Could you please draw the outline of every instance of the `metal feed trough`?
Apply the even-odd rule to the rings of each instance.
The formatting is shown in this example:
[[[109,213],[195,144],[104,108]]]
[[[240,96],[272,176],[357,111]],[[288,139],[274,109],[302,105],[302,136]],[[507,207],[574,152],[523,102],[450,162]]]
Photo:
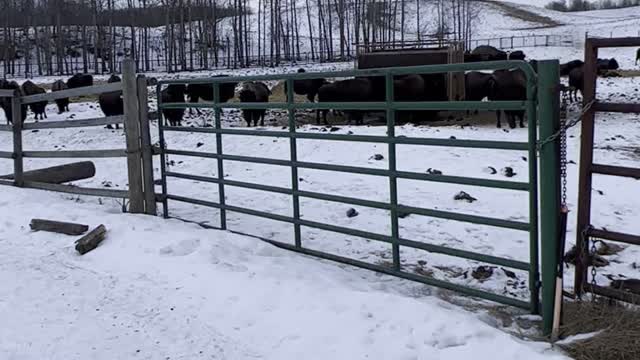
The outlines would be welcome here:
[[[464,63],[464,47],[461,43],[449,42],[443,47],[440,42],[430,41],[429,42],[409,43],[405,44],[406,47],[396,47],[395,44],[389,44],[388,48],[384,44],[380,44],[378,48],[373,46],[359,48],[357,59],[357,69],[372,69],[409,66],[435,65],[461,63]],[[450,101],[460,100],[465,98],[465,79],[464,72],[446,72],[446,82],[447,96]]]
[[[219,209],[221,229],[227,229],[226,213],[230,211],[293,224],[295,240],[293,244],[267,239],[271,243],[286,249],[452,290],[465,294],[527,309],[532,313],[543,313],[545,332],[551,331],[559,228],[560,190],[558,139],[538,143],[538,123],[541,138],[547,138],[559,129],[558,81],[559,81],[558,61],[539,61],[537,76],[528,63],[521,61],[498,61],[481,63],[469,63],[317,73],[232,77],[159,81],[157,88],[160,109],[203,108],[214,109],[215,127],[173,127],[165,125],[160,111],[159,127],[162,181],[162,193],[159,197],[163,204],[165,217],[169,217],[169,201],[177,201]],[[470,70],[494,70],[506,68],[520,68],[527,76],[527,98],[523,101],[478,102],[474,101],[440,102],[395,102],[393,91],[393,79],[395,75],[459,72]],[[525,110],[529,121],[527,142],[400,137],[395,135],[396,110],[462,110],[466,109],[499,110]],[[411,145],[528,151],[529,178],[527,182],[508,181],[401,171],[396,168],[396,145]],[[404,205],[398,201],[398,178],[529,192],[529,222],[509,220]],[[529,262],[520,261],[402,238],[399,232],[399,214],[410,214],[517,230],[529,233]],[[529,275],[530,300],[526,301],[405,271],[401,268],[400,247],[407,247],[527,271]],[[300,79],[346,77],[354,76],[383,76],[386,82],[386,102],[294,103],[293,81]],[[386,111],[387,136],[378,136],[319,133],[301,133],[296,130],[295,111],[304,109],[377,110]],[[387,170],[301,161],[297,157],[297,139],[310,139],[387,144],[389,157]],[[298,189],[298,169],[312,169],[386,177],[389,184],[390,200],[386,203]],[[300,198],[309,198],[386,210],[390,212],[391,228],[387,235],[307,220],[300,217]],[[391,266],[373,264],[305,247],[301,234],[302,226],[389,243],[394,261]],[[287,101],[274,103],[220,103],[220,84],[230,82],[283,80],[287,82]],[[288,109],[288,131],[268,131],[222,128],[221,113],[222,108],[249,109]],[[290,160],[284,160],[222,153],[225,135],[242,135],[262,137],[288,138],[290,143]],[[225,187],[246,188],[291,196],[293,215],[287,216],[226,204]],[[291,187],[281,187],[224,179],[224,161],[274,165],[288,168],[291,173]],[[213,84],[214,101],[210,103],[162,103],[160,94],[163,84]],[[216,153],[168,148],[165,142],[166,132],[193,132],[213,134],[216,139]],[[175,155],[217,159],[217,177],[196,175],[167,171],[166,155]],[[177,178],[218,184],[219,198],[218,202],[173,195],[167,185],[167,178]],[[538,155],[543,176],[538,179]],[[539,245],[543,261],[539,267]],[[542,309],[539,293],[542,287]],[[538,213],[543,216],[539,225]]]

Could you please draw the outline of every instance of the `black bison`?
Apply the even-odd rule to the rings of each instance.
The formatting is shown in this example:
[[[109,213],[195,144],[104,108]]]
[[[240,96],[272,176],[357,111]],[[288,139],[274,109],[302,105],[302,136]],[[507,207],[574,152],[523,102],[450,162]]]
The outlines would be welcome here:
[[[186,93],[190,103],[197,103],[201,99],[207,101],[213,101],[214,97],[213,90],[214,89],[213,84],[189,84],[186,89]],[[220,83],[220,102],[224,103],[231,99],[235,96],[235,89],[238,83],[233,82],[229,83]],[[216,77],[228,77],[228,75],[217,75]],[[200,110],[196,109],[197,114],[201,114]],[[191,109],[189,111],[191,114]]]
[[[100,107],[105,116],[118,116],[124,114],[124,107],[122,95],[122,91],[114,91],[100,94],[98,99]],[[116,75],[111,75],[109,79],[108,78],[108,83],[121,82],[121,78]],[[116,123],[116,129],[119,129],[119,125]],[[110,124],[107,128],[111,128]]]
[[[61,98],[63,99],[59,99],[55,100],[56,104],[58,108],[58,113],[61,114],[66,111],[69,111],[69,98]],[[68,89],[67,85],[64,81],[60,80],[56,80],[52,85],[52,92],[63,91]]]
[[[322,86],[328,84],[327,80],[323,78],[316,78],[318,79],[313,79],[293,80],[293,90],[295,94],[302,95],[306,95],[308,100],[311,102],[315,102],[315,99],[319,89]],[[300,73],[306,73],[305,69],[300,68],[297,72]],[[286,95],[287,92],[287,84],[285,81],[285,85],[284,89]]]
[[[608,71],[609,70],[615,70],[619,69],[619,65],[615,58],[610,58],[612,59],[597,59],[596,65],[598,73],[598,74],[602,74]]]
[[[507,53],[494,47],[487,45],[482,45],[475,48],[470,54],[478,56],[483,61],[507,60]]]
[[[520,50],[519,50],[509,53],[508,58],[510,60],[525,60],[526,56],[524,52]]]
[[[481,101],[485,98],[489,97],[490,93],[494,86],[494,78],[492,74],[480,72],[470,72],[465,74],[465,100],[470,101]],[[469,112],[467,109],[467,115]],[[477,113],[477,110],[474,112]]]
[[[239,93],[239,98],[242,103],[264,103],[269,101],[269,96],[271,92],[265,84],[261,82],[244,82]],[[266,109],[242,109],[243,115],[248,127],[250,127],[253,119],[254,126],[258,126],[258,120],[260,120],[260,125],[264,127],[264,118],[266,113]]]
[[[445,74],[411,74],[413,75],[397,76],[394,77],[394,101],[410,101],[414,102],[423,101],[445,101],[448,99],[447,94]],[[417,110],[413,111],[401,111],[398,119],[402,119],[404,115],[408,116],[410,122],[417,122],[418,118],[428,121],[436,120],[438,111],[430,110]],[[372,83],[373,89],[373,93],[370,101],[386,101],[385,77],[376,76],[368,78]]]
[[[577,93],[579,90],[583,97],[584,85],[584,67],[579,67],[572,70],[569,74],[569,100],[572,101],[572,93],[573,95],[573,101],[578,101],[577,97]]]
[[[343,80],[328,84],[323,85],[318,92],[318,102],[362,102],[371,101],[374,97],[374,87],[372,81],[366,78],[357,78],[353,79]],[[355,120],[356,124],[362,124],[364,115],[367,111],[359,110],[346,110],[344,112],[350,121]],[[324,123],[328,125],[327,116],[328,110],[322,110]],[[316,118],[318,124],[320,124],[319,109]]]
[[[173,84],[164,89],[161,93],[161,99],[163,103],[184,103],[185,100],[186,86],[182,84]],[[171,126],[180,126],[186,109],[182,108],[180,109],[163,109],[162,112],[163,115],[168,121]]]
[[[81,73],[73,75],[71,78],[68,79],[67,84],[68,88],[71,89],[83,87],[93,86],[93,76],[89,74],[79,74]]]
[[[573,60],[566,63],[560,65],[560,75],[563,76],[568,76],[571,71],[576,68],[578,68],[584,66],[584,62],[581,60]]]
[[[48,102],[46,100],[38,102],[30,104],[29,103],[29,107],[35,115],[35,120],[47,118],[46,113],[46,106]],[[22,91],[25,96],[41,94],[45,94],[46,90],[39,86],[28,80],[22,84]]]
[[[2,97],[0,100],[0,106],[3,110],[8,124],[13,122],[13,115],[11,102],[11,98],[6,97]],[[14,90],[14,96],[23,96],[22,90],[19,84],[14,81],[8,81],[0,78],[0,89],[5,90]],[[27,105],[21,105],[21,116],[23,123],[26,119],[27,113]]]
[[[489,95],[489,100],[496,101],[509,101],[526,100],[526,75],[522,70],[516,69],[518,70],[498,70],[493,73],[493,85]],[[510,128],[516,128],[516,118],[520,118],[520,127],[524,127],[524,111],[520,110],[512,111],[504,111]],[[497,127],[501,128],[501,112],[496,110],[497,123]]]

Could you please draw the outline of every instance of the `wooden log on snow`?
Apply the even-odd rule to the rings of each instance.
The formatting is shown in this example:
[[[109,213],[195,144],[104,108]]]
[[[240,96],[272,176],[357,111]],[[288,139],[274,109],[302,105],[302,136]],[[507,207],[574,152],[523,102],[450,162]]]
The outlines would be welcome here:
[[[24,172],[23,177],[24,181],[28,181],[55,184],[60,184],[68,182],[90,178],[95,176],[95,165],[90,161],[82,161],[84,162],[79,162],[56,166],[30,171]],[[13,179],[13,174],[7,174],[9,175],[0,176],[0,179]]]
[[[30,224],[30,228],[35,231],[45,231],[59,233],[69,235],[81,235],[88,231],[88,226],[80,224],[64,222],[42,219],[32,219]]]
[[[75,248],[81,255],[83,255],[96,248],[105,238],[107,229],[104,225],[101,225],[96,228],[75,242],[76,245]]]

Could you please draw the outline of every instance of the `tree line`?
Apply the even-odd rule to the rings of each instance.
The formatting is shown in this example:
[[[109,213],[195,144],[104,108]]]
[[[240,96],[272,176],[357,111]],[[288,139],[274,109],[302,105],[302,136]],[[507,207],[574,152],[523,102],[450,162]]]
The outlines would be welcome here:
[[[284,62],[309,61],[339,61],[353,58],[359,48],[381,43],[392,47],[428,40],[466,42],[470,41],[477,13],[476,3],[468,0],[260,0],[181,0],[0,0],[4,10],[0,15],[0,60],[4,74],[56,75],[79,71],[99,73],[119,72],[118,64],[123,57],[133,57],[138,71],[164,71],[171,72],[224,67],[277,66]],[[424,17],[425,13],[438,15]]]

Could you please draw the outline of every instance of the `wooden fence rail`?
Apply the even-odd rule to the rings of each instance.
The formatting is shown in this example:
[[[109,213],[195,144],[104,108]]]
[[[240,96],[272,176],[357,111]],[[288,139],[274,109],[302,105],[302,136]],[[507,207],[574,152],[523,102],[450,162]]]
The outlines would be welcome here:
[[[0,179],[0,185],[7,185],[82,195],[129,199],[129,212],[156,214],[156,197],[154,188],[152,158],[153,154],[150,143],[149,118],[147,100],[147,85],[155,83],[142,76],[136,77],[133,60],[126,60],[122,66],[123,72],[123,82],[106,84],[22,97],[16,97],[13,90],[0,90],[0,97],[11,97],[12,115],[12,125],[0,125],[0,131],[13,132],[13,151],[0,151],[0,158],[13,159],[14,169],[12,176],[13,180]],[[23,166],[24,158],[127,158],[129,189],[123,190],[82,187],[71,185],[26,180]],[[61,129],[110,125],[123,123],[126,137],[126,148],[120,149],[62,150],[43,150],[31,151],[22,149],[22,134],[24,130],[45,129]],[[122,91],[124,103],[124,115],[99,118],[30,123],[22,123],[22,109],[24,105],[44,101],[52,101],[64,98],[92,95]]]
[[[0,89],[0,97],[13,97],[14,93],[14,90],[12,90]]]
[[[113,116],[100,118],[86,119],[75,120],[53,121],[47,122],[27,123],[23,125],[23,130],[40,129],[53,129],[68,128],[83,127],[100,126],[120,124],[124,123],[124,118],[123,114],[118,116]]]
[[[83,87],[61,91],[47,93],[27,96],[21,97],[21,104],[30,104],[45,101],[52,101],[60,99],[73,97],[95,95],[108,92],[122,91],[123,87],[123,83],[117,82],[115,83],[111,83],[100,85],[96,85],[87,87]]]

